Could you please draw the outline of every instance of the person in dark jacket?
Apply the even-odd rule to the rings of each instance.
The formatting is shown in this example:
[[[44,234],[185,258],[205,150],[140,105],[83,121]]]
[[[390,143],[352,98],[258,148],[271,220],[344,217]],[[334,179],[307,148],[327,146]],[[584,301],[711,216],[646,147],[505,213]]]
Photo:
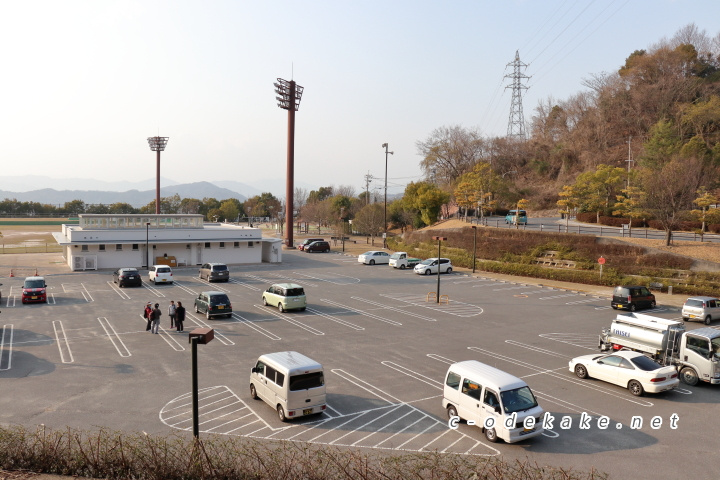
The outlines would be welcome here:
[[[183,323],[185,318],[186,310],[181,301],[177,302],[175,323],[177,327],[177,331],[184,331]]]
[[[151,302],[147,302],[146,307],[145,305],[143,316],[147,321],[146,331],[150,331],[151,330],[152,322],[152,314],[151,316],[152,309]]]

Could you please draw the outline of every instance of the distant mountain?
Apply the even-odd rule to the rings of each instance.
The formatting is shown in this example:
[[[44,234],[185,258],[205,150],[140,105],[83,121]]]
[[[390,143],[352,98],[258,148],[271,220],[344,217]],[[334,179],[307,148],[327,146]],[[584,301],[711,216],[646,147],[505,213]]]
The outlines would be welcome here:
[[[52,188],[46,188],[23,192],[17,192],[0,190],[0,199],[15,199],[22,202],[29,201],[55,205],[62,205],[67,202],[75,200],[81,200],[87,204],[111,204],[120,202],[129,204],[135,207],[140,207],[146,205],[155,199],[155,188],[142,191],[135,189],[122,192],[112,191],[88,190],[56,190]],[[161,197],[167,197],[177,194],[182,198],[193,198],[202,199],[206,197],[221,200],[232,198],[236,198],[244,202],[247,197],[229,189],[219,187],[209,182],[194,182],[196,183],[183,184],[161,187]]]
[[[111,182],[99,180],[83,178],[55,178],[37,175],[26,175],[22,176],[0,176],[0,191],[25,192],[47,189],[62,190],[91,190],[123,192],[131,190],[137,190],[141,191],[155,188],[155,178],[151,178],[138,181],[113,181]],[[178,182],[161,176],[161,185],[166,186],[171,186],[178,185]]]

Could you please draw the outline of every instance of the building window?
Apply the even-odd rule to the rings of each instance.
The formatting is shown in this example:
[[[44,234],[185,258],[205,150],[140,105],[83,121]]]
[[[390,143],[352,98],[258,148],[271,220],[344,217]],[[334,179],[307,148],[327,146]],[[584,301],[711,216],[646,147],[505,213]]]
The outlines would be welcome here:
[[[106,245],[103,244],[99,245],[99,251],[103,252],[104,250],[105,252],[105,246]]]
[[[121,244],[116,244],[116,251],[122,251],[123,247],[123,245]]]
[[[187,244],[186,247],[186,249],[191,249],[191,245],[189,244]]]
[[[139,245],[137,244],[132,244],[132,250],[134,251],[138,251],[139,249]]]
[[[251,240],[249,243],[248,241],[248,247],[250,248],[254,248],[254,244]]]
[[[219,248],[225,248],[225,242],[219,242]]]
[[[211,247],[211,243],[209,242],[205,242],[205,244],[204,244],[206,249],[210,249]]]
[[[81,250],[85,252],[87,252],[89,250],[88,245],[82,245],[82,246]]]
[[[240,246],[240,242],[234,242],[234,248],[239,248]]]

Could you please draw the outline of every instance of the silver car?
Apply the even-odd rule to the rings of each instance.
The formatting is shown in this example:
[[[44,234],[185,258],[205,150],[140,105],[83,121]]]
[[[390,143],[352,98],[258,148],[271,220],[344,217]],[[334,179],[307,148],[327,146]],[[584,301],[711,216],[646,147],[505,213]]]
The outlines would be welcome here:
[[[698,320],[704,322],[707,326],[714,320],[720,319],[720,299],[713,297],[700,296],[696,297],[691,297],[687,299],[683,306],[681,315],[684,321],[693,320]]]

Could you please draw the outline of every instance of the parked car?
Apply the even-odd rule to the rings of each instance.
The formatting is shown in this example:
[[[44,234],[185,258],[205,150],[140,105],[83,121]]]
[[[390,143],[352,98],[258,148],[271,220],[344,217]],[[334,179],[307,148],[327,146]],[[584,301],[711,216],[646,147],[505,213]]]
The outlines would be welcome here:
[[[297,249],[302,251],[307,246],[312,243],[316,241],[324,241],[324,239],[322,238],[310,238],[304,240],[299,245],[298,243]]]
[[[720,319],[720,299],[713,297],[699,296],[688,298],[684,303],[681,314],[683,321],[694,320],[699,320],[708,325],[714,320]]]
[[[280,283],[270,286],[262,295],[262,299],[263,305],[277,307],[280,312],[294,309],[305,310],[307,305],[306,296],[303,287],[297,284],[291,283]]]
[[[527,215],[525,210],[510,210],[506,216],[505,220],[506,224],[527,224]]]
[[[148,276],[150,281],[155,284],[160,283],[173,283],[173,276],[171,267],[166,265],[154,265],[149,268]]]
[[[646,286],[619,286],[614,289],[611,305],[613,309],[627,309],[634,312],[637,308],[653,308],[657,305],[655,297]]]
[[[137,268],[126,267],[124,268],[120,268],[113,272],[113,279],[114,283],[117,283],[120,288],[127,286],[142,286],[142,280],[141,275]]]
[[[358,262],[360,263],[372,265],[379,264],[389,264],[390,260],[390,256],[387,252],[381,251],[368,251],[358,256]]]
[[[226,293],[218,291],[207,291],[205,292],[201,292],[195,300],[194,307],[196,313],[204,313],[207,319],[219,316],[223,316],[232,317],[232,305]]]
[[[46,291],[47,287],[43,276],[32,276],[26,278],[23,283],[21,300],[23,304],[28,303],[47,303],[47,295]]]
[[[304,251],[309,253],[312,252],[326,252],[324,253],[330,252],[330,246],[328,242],[324,241],[315,241],[304,247]]]
[[[569,370],[574,373],[580,378],[584,379],[591,377],[627,388],[634,396],[640,396],[646,393],[657,393],[673,389],[679,384],[678,373],[675,366],[662,366],[643,354],[638,352],[621,350],[610,354],[593,354],[576,357],[569,362]]]
[[[439,262],[440,273],[448,273],[448,274],[452,272],[452,265],[450,259],[446,258],[439,258],[435,257],[424,260],[416,265],[414,268],[414,272],[417,274],[429,275],[438,273],[438,264]]]
[[[199,271],[199,278],[201,279],[205,278],[208,282],[217,281],[229,282],[229,271],[227,265],[220,263],[204,263],[201,267]]]

